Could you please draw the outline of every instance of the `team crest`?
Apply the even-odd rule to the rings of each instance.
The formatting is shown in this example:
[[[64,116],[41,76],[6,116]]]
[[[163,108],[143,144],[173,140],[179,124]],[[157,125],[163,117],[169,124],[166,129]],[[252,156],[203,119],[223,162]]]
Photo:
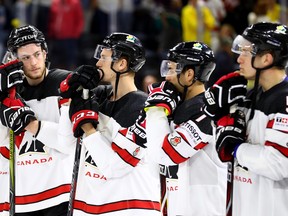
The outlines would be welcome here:
[[[195,43],[193,46],[193,48],[198,50],[202,50],[202,45],[199,43]]]
[[[129,35],[126,37],[126,41],[128,41],[134,43],[135,43],[136,38],[134,37],[136,36]]]
[[[279,25],[279,27],[278,25],[275,31],[275,33],[285,34],[286,32],[286,30],[284,26],[283,25]]]
[[[174,146],[177,146],[181,141],[181,137],[176,137],[178,136],[174,137],[170,139],[170,143]]]
[[[137,147],[133,153],[133,156],[136,156],[140,151],[140,147]]]

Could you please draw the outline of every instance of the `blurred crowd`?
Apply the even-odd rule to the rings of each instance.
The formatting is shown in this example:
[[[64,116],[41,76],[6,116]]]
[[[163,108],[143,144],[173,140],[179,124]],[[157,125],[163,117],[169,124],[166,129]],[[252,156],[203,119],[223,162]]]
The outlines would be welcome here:
[[[96,45],[108,34],[118,31],[135,34],[142,41],[146,51],[147,61],[141,72],[136,75],[136,83],[140,89],[146,90],[145,86],[150,83],[161,79],[159,75],[159,68],[162,59],[166,57],[167,50],[182,41],[199,40],[209,45],[215,53],[216,59],[216,71],[208,84],[214,83],[218,77],[236,69],[237,62],[231,51],[231,44],[235,36],[241,33],[249,25],[261,21],[278,22],[288,24],[287,15],[287,0],[11,0],[0,0],[0,57],[2,58],[5,52],[8,35],[11,29],[27,24],[34,25],[45,34],[49,49],[49,58],[51,62],[51,67],[63,68],[72,70],[82,64],[94,64],[93,56]]]

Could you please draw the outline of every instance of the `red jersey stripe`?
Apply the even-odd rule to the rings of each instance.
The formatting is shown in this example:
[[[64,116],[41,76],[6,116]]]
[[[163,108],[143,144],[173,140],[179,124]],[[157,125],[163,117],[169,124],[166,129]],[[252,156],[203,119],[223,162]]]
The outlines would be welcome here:
[[[158,202],[147,200],[127,200],[104,204],[102,205],[90,205],[86,203],[81,201],[75,200],[74,205],[74,209],[80,210],[91,214],[102,214],[110,212],[123,210],[132,209],[140,209],[155,210],[160,211],[160,203]]]
[[[22,205],[34,203],[49,199],[70,192],[70,184],[66,184],[43,192],[37,194],[22,196],[16,196],[15,199],[15,203],[18,205]]]
[[[10,207],[10,204],[7,202],[3,203],[0,203],[0,212],[7,211],[9,211]]]

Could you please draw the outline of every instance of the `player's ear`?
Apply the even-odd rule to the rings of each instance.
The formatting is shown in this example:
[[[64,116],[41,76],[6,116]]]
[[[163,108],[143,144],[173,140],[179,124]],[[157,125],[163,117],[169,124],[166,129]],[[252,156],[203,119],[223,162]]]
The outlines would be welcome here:
[[[194,74],[195,74],[193,69],[192,68],[188,68],[190,69],[187,69],[184,73],[185,78],[189,83],[193,81],[194,79]]]
[[[125,58],[120,58],[118,63],[119,71],[123,71],[127,70],[128,66],[128,60]]]

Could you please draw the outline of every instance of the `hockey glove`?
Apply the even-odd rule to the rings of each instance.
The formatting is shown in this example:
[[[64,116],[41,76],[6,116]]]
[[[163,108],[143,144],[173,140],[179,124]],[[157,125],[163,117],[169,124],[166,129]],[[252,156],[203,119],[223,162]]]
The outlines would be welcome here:
[[[145,103],[145,112],[149,107],[153,107],[155,106],[164,108],[166,115],[168,116],[172,114],[181,100],[180,95],[176,88],[175,89],[174,85],[169,82],[165,81],[158,83],[154,83],[148,86],[149,95]]]
[[[233,154],[237,147],[245,141],[246,133],[246,129],[245,114],[241,111],[236,109],[235,113],[222,117],[221,119],[217,121],[216,140],[216,150],[221,161],[224,162],[231,161],[233,158]]]
[[[0,110],[1,114],[0,117],[1,121],[4,126],[8,127],[14,131],[15,135],[18,135],[25,130],[25,127],[32,121],[36,120],[35,114],[33,110],[28,106],[26,105],[24,101],[21,97],[17,95],[15,99],[6,98],[3,101],[0,105]]]
[[[81,127],[82,125],[86,123],[90,123],[96,128],[98,124],[98,114],[99,106],[94,96],[90,97],[86,100],[81,97],[80,93],[77,93],[72,99],[69,110],[69,116],[71,121],[73,125],[73,133],[76,138],[81,136],[85,133],[84,132]]]
[[[121,129],[119,132],[124,136],[128,138],[134,142],[136,144],[144,148],[146,148],[146,142],[147,144],[146,135],[146,112],[143,110],[141,110],[139,115],[135,123],[131,126],[127,128]]]
[[[14,86],[23,82],[23,77],[24,73],[22,69],[23,63],[18,60],[14,60],[5,64],[1,65],[0,66],[0,101],[1,101],[8,96],[7,95],[8,89],[9,89]]]
[[[74,72],[68,75],[66,79],[61,82],[59,91],[61,96],[64,98],[71,98],[74,93],[81,90],[81,88],[89,89],[90,90],[96,87],[102,79],[104,75],[103,71],[102,70],[90,65],[83,65],[79,67]]]
[[[230,74],[223,76],[210,88],[205,91],[204,103],[205,103],[203,111],[214,120],[216,121],[222,117],[228,114],[230,108],[233,104],[241,102],[245,99],[247,91],[247,81],[244,77],[237,73],[230,73]]]

